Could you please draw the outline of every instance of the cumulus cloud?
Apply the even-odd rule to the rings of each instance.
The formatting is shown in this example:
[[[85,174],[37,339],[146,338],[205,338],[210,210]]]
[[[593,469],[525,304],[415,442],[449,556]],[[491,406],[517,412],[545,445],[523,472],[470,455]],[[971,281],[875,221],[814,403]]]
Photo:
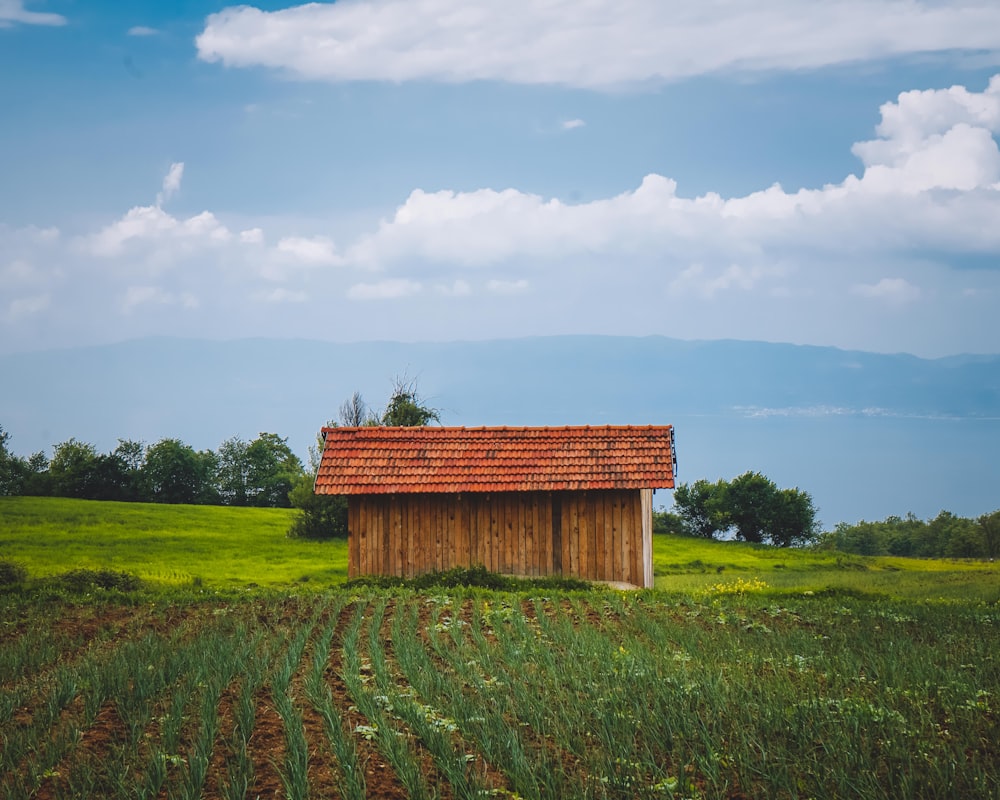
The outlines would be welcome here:
[[[133,208],[92,233],[67,238],[56,229],[0,227],[0,321],[14,326],[71,318],[67,309],[85,306],[139,324],[186,307],[219,323],[227,335],[258,334],[258,323],[315,336],[314,326],[348,325],[348,337],[377,321],[380,337],[455,337],[567,332],[649,333],[709,338],[760,338],[943,353],[966,349],[1000,349],[994,309],[1000,296],[1000,168],[1000,83],[997,76],[981,92],[960,87],[903,93],[883,107],[873,139],[854,145],[860,168],[837,183],[790,192],[777,184],[734,198],[711,192],[690,197],[667,175],[649,174],[627,192],[574,204],[509,187],[464,191],[415,189],[384,219],[338,241],[304,221],[226,224],[224,212],[172,215],[159,201],[180,189],[181,162],[170,168],[155,204]],[[377,317],[378,303],[391,303],[392,313]],[[892,308],[894,325],[884,325],[886,307]]]
[[[406,260],[457,264],[474,269],[518,259],[560,259],[601,254],[607,257],[646,259],[657,253],[668,253],[672,262],[688,262],[674,278],[676,288],[695,288],[707,297],[730,289],[750,289],[763,281],[787,275],[789,257],[824,252],[831,258],[848,245],[872,254],[922,248],[945,252],[997,252],[1000,245],[1000,152],[993,134],[1000,132],[1000,75],[981,93],[952,89],[905,94],[883,106],[878,138],[853,147],[865,166],[860,175],[849,175],[840,183],[788,193],[779,184],[741,197],[725,198],[715,193],[689,198],[680,195],[676,182],[662,175],[648,174],[636,189],[588,203],[570,204],[513,189],[427,192],[416,190],[375,232],[358,240],[347,252],[348,260],[381,268]]]
[[[66,17],[53,13],[35,12],[25,9],[23,0],[0,0],[0,28],[9,27],[15,23],[50,26],[61,26],[67,23]]]
[[[300,264],[308,266],[331,266],[342,262],[342,258],[337,254],[335,244],[330,238],[323,236],[306,237],[284,237],[277,243],[277,251]]]
[[[230,7],[208,17],[196,43],[200,59],[235,67],[264,66],[283,70],[303,78],[336,81],[365,80],[432,80],[450,82],[496,80],[527,84],[554,84],[601,89],[627,83],[672,80],[707,73],[811,68],[918,53],[1000,51],[1000,6],[975,0],[956,0],[947,4],[925,0],[829,0],[821,4],[787,0],[750,0],[737,4],[724,0],[687,3],[658,0],[593,0],[583,4],[569,0],[515,0],[500,4],[483,0],[345,0],[335,3],[312,3],[269,12],[249,5]]]

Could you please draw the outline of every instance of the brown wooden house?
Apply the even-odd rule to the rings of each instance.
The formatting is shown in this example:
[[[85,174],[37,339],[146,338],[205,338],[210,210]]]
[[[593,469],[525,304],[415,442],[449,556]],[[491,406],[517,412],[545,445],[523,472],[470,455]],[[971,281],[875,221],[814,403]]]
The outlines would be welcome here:
[[[314,492],[348,496],[350,576],[381,574],[410,577],[420,573],[481,564],[491,571],[522,576],[565,575],[591,580],[625,582],[642,587],[652,587],[652,489],[673,488],[676,463],[672,426],[591,426],[583,427],[392,427],[324,428],[325,443]]]

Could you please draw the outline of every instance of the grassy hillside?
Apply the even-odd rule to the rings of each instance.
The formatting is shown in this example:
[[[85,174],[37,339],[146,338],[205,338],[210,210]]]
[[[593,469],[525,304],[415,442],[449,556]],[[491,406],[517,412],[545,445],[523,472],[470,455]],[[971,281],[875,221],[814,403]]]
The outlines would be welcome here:
[[[319,587],[342,583],[347,577],[347,549],[344,541],[314,542],[287,539],[286,534],[293,512],[288,510],[116,503],[52,498],[4,498],[0,498],[0,558],[22,564],[32,577],[45,577],[81,568],[122,570],[163,586],[202,585],[215,588],[241,588],[252,584],[274,588],[302,584]],[[913,599],[943,599],[995,602],[1000,599],[1000,565],[961,561],[855,557],[836,553],[780,549],[735,542],[718,542],[658,535],[654,540],[655,588],[688,593],[746,591],[751,580],[756,590],[770,593],[836,590],[882,594]]]
[[[347,549],[344,541],[316,542],[288,539],[285,535],[294,512],[287,510],[104,502],[53,498],[4,498],[0,498],[0,558],[21,563],[33,577],[42,577],[79,569],[108,569],[130,572],[145,580],[168,585],[189,585],[197,581],[212,587],[241,587],[250,584],[272,587],[308,582],[327,585],[347,579]]]

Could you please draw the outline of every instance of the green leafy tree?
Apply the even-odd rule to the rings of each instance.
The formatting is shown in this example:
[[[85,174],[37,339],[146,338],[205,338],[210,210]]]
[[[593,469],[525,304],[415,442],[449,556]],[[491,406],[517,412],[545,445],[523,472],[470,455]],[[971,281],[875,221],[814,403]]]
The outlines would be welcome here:
[[[772,514],[768,530],[768,537],[771,544],[783,547],[799,546],[813,541],[818,533],[815,507],[809,494],[797,488],[779,489],[773,501]]]
[[[440,423],[440,411],[427,405],[417,390],[416,382],[402,378],[395,378],[393,390],[386,408],[380,418],[381,426],[425,426],[433,422]]]
[[[690,535],[685,526],[683,518],[678,514],[661,509],[653,511],[653,533],[658,534],[681,535]]]
[[[289,493],[305,471],[300,460],[291,450],[287,444],[287,438],[282,438],[273,433],[261,433],[247,448],[246,454],[249,467],[248,476],[248,485],[251,504],[256,506],[277,507],[290,507]]]
[[[691,484],[680,484],[674,491],[673,499],[677,514],[681,521],[681,528],[686,535],[711,539],[728,528],[730,524],[726,497],[728,486],[726,482],[722,480],[712,483],[704,479],[700,479]]]
[[[234,436],[221,444],[216,452],[217,459],[216,480],[217,491],[222,502],[227,505],[240,506],[248,506],[250,470],[249,460],[247,454],[249,444],[239,436]]]
[[[985,553],[986,557],[993,561],[1000,553],[1000,509],[988,514],[982,515],[976,520],[982,531]]]
[[[215,454],[210,451],[197,451],[177,439],[166,438],[149,447],[146,454],[143,476],[147,498],[153,502],[194,504],[217,502],[218,496],[213,486],[217,462]]]
[[[758,472],[747,472],[730,481],[726,495],[726,508],[730,520],[736,531],[736,538],[747,542],[762,543],[769,534],[776,511],[778,490],[774,482]]]
[[[714,483],[701,479],[690,485],[682,484],[674,490],[674,505],[684,530],[688,535],[709,538],[732,531],[737,539],[755,543],[767,543],[783,547],[801,545],[812,541],[817,534],[815,517],[816,511],[810,495],[799,489],[779,489],[770,479],[758,472],[747,472],[729,482],[720,479]]]
[[[25,468],[22,459],[10,452],[8,445],[11,436],[0,425],[0,496],[22,494]]]
[[[55,446],[48,470],[52,485],[53,492],[56,496],[79,498],[93,498],[98,486],[98,454],[94,445],[71,438]]]

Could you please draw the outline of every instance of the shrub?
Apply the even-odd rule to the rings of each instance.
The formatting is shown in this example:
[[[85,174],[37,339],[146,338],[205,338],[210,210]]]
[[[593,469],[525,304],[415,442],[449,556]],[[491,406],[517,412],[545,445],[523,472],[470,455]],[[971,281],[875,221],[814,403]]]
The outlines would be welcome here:
[[[92,589],[115,590],[126,592],[136,591],[142,587],[141,579],[129,573],[107,570],[76,569],[63,574],[59,580],[68,590],[81,593]]]
[[[568,591],[593,589],[594,585],[586,581],[572,577],[552,576],[533,578],[519,578],[488,571],[482,564],[471,567],[456,567],[442,572],[428,572],[410,579],[394,576],[377,575],[360,577],[348,582],[347,587],[366,587],[387,588],[406,587],[419,590],[437,588],[473,587],[501,591],[513,591],[529,589],[559,589]]]
[[[22,565],[6,560],[0,560],[0,586],[11,586],[22,583],[27,579],[27,571]]]

